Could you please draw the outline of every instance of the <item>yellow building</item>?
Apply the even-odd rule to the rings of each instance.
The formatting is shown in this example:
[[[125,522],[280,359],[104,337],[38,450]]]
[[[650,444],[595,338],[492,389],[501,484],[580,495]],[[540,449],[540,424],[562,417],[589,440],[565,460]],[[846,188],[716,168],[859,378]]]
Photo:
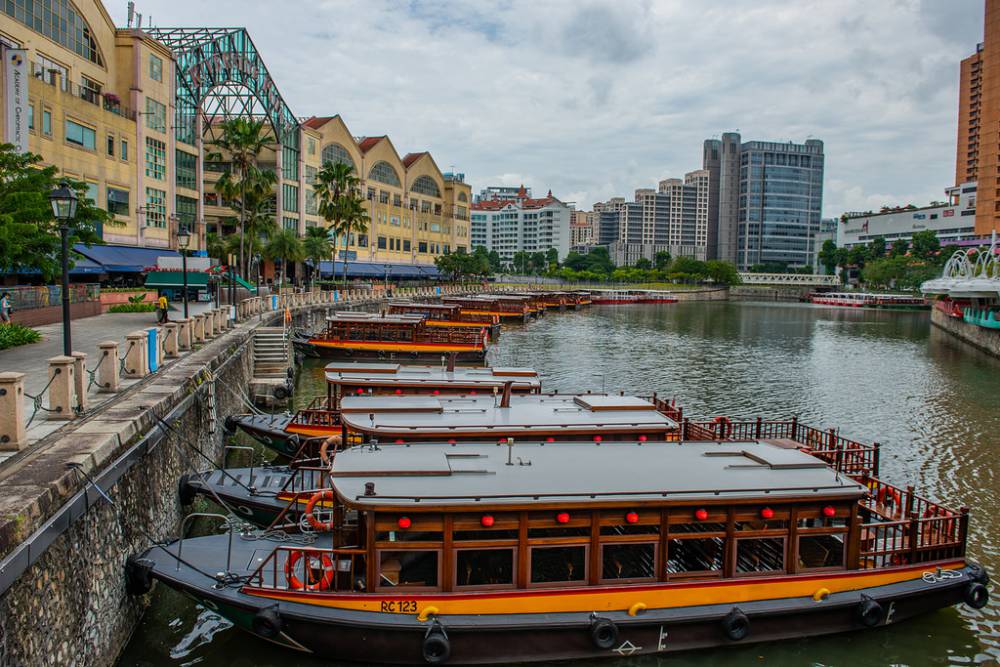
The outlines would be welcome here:
[[[28,150],[41,155],[44,165],[54,165],[65,175],[87,182],[90,197],[100,206],[114,213],[118,224],[104,227],[103,237],[106,243],[162,248],[174,248],[178,224],[186,224],[196,232],[201,186],[195,175],[198,148],[177,141],[171,128],[175,104],[174,76],[175,60],[170,50],[139,29],[116,29],[104,6],[95,0],[34,2],[15,0],[0,4],[0,41],[6,49],[26,49],[28,64]],[[195,234],[191,248],[202,248],[203,234]],[[4,103],[4,129],[9,111]]]

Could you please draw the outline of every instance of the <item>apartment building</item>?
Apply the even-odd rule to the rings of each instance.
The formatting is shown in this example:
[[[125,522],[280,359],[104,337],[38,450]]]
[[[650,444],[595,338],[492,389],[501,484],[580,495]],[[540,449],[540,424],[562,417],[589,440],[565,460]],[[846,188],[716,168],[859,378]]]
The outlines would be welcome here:
[[[572,209],[549,192],[545,198],[532,198],[528,196],[527,189],[522,186],[515,200],[481,200],[473,204],[471,214],[472,247],[484,247],[490,251],[497,251],[503,262],[511,262],[515,253],[522,251],[531,253],[548,251],[551,247],[557,249],[560,261],[568,254],[570,247],[570,222]]]

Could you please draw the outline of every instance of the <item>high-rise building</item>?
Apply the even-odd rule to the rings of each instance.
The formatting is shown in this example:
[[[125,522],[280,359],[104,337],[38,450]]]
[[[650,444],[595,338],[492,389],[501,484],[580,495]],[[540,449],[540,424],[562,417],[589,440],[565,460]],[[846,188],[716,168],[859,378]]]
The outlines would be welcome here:
[[[1000,229],[1000,0],[985,0],[984,41],[978,45],[975,53],[961,61],[960,74],[959,109],[955,177],[955,186],[975,182],[977,186],[975,233],[984,237]]]
[[[580,211],[574,210],[571,212],[570,229],[570,242],[571,248],[583,248],[594,244],[596,240],[596,222],[598,214],[592,211]]]
[[[497,252],[503,262],[510,263],[517,252],[545,252],[551,248],[556,248],[560,261],[568,254],[570,246],[570,221],[572,209],[566,204],[554,197],[550,190],[545,198],[529,198],[527,189],[522,186],[516,199],[506,201],[498,199],[481,200],[472,204],[471,219],[471,247],[484,247],[488,250]]]
[[[708,208],[709,228],[707,238],[716,258],[735,263],[742,271],[755,264],[774,263],[800,267],[809,266],[813,252],[814,236],[819,227],[822,204],[824,158],[822,141],[810,139],[803,144],[756,141],[742,142],[739,133],[724,133],[721,140],[707,140],[704,146],[704,162],[710,184],[717,183],[718,205],[717,214],[710,188]]]

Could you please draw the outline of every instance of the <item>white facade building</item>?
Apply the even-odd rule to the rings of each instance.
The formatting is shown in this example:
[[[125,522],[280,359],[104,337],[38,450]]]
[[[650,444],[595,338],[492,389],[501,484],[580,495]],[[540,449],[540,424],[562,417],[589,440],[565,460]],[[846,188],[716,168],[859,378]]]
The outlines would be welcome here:
[[[545,252],[550,248],[556,248],[560,262],[568,254],[570,246],[570,227],[572,208],[551,195],[551,190],[546,197],[538,199],[529,198],[523,186],[517,199],[509,201],[496,199],[482,200],[473,204],[470,217],[471,229],[471,243],[473,248],[481,246],[490,251],[497,251],[503,262],[509,263],[517,252]]]
[[[479,194],[475,197],[475,202],[496,200],[503,201],[515,201],[520,197],[524,196],[531,198],[531,188],[526,188],[523,184],[519,187],[511,186],[489,186],[481,190]]]
[[[844,222],[839,223],[836,236],[838,247],[852,247],[858,245],[867,245],[876,237],[883,237],[889,247],[897,240],[909,241],[915,232],[933,230],[943,246],[965,240],[978,238],[975,232],[976,192],[976,183],[966,183],[946,189],[949,203],[942,205],[894,210],[876,214],[848,213]]]

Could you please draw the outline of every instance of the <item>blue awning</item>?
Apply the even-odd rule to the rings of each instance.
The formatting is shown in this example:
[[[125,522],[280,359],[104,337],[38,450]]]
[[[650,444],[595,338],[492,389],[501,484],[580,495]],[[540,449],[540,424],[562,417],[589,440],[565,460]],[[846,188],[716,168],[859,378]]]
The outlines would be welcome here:
[[[70,274],[97,275],[107,273],[103,266],[86,258],[76,258],[73,265],[69,271]]]
[[[88,246],[81,243],[74,244],[74,250],[90,260],[103,267],[105,272],[139,273],[155,269],[157,265],[157,257],[180,257],[176,251],[167,249],[112,245],[94,245]]]
[[[430,265],[391,263],[347,262],[347,274],[349,278],[366,278],[378,280],[430,280],[438,278],[440,274],[436,266]],[[328,278],[339,278],[344,276],[344,261],[320,261],[319,272],[321,277]]]

